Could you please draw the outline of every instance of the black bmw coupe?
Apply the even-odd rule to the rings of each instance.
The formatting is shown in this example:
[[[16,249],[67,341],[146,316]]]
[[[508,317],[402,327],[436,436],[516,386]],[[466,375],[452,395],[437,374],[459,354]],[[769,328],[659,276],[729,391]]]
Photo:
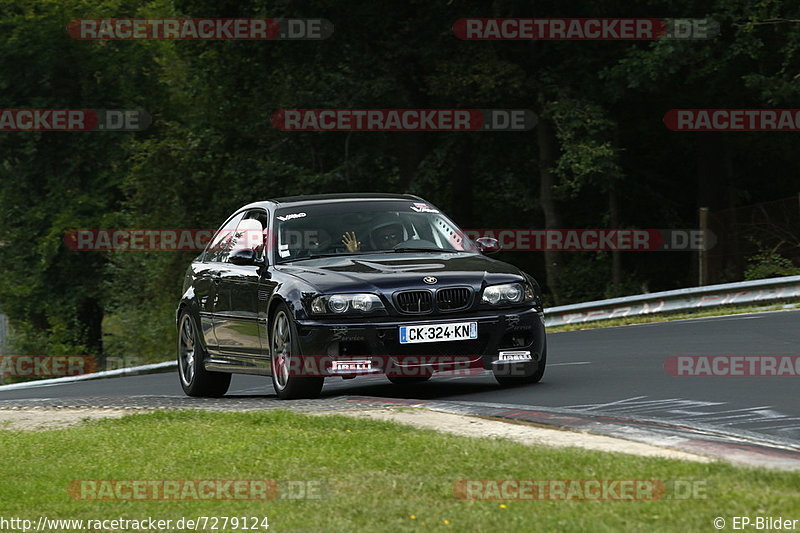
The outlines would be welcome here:
[[[416,196],[383,194],[339,194],[280,198],[248,204],[231,215],[188,269],[177,313],[179,378],[184,391],[189,396],[222,396],[227,392],[232,373],[270,375],[279,399],[318,397],[326,377],[350,378],[366,374],[384,374],[395,384],[423,382],[439,371],[460,375],[491,370],[500,385],[536,384],[545,371],[546,349],[541,292],[535,279],[513,266],[486,256],[499,250],[497,240],[486,238],[471,240],[435,206]]]

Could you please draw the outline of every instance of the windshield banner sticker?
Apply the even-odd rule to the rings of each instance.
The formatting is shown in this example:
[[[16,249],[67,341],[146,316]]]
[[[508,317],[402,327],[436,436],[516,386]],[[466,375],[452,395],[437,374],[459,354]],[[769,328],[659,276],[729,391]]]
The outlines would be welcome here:
[[[432,208],[425,203],[413,203],[410,207],[412,210],[421,213],[432,213],[437,214],[440,212],[437,210]]]
[[[286,221],[298,218],[303,218],[307,216],[308,215],[304,212],[300,212],[302,213],[297,213],[289,214],[281,216],[276,216],[277,219],[281,221]]]

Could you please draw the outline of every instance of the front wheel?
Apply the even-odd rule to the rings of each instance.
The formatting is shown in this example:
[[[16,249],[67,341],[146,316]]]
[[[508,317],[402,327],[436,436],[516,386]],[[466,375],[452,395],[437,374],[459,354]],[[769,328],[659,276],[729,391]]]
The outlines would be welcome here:
[[[295,375],[300,369],[300,359],[296,331],[288,307],[282,302],[276,309],[271,326],[271,364],[272,382],[278,397],[282,399],[316,398],[320,395],[324,381],[324,377],[303,377]]]
[[[178,351],[177,355],[179,376],[182,388],[186,395],[194,397],[219,397],[224,396],[230,386],[231,374],[207,371],[204,366],[205,352],[199,337],[197,328],[194,320],[188,312],[183,312],[179,320],[178,343]]]
[[[535,371],[529,375],[512,375],[529,363],[513,363],[502,368],[493,370],[494,376],[496,380],[500,385],[507,386],[514,386],[538,383],[542,378],[545,371],[547,354],[546,343],[542,349],[542,354]]]

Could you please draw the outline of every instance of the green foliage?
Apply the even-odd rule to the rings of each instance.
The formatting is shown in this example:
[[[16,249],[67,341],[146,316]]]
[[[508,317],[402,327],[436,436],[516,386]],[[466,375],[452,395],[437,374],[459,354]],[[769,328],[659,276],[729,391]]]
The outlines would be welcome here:
[[[747,267],[745,273],[745,280],[753,280],[777,277],[800,275],[800,267],[795,266],[792,261],[773,252],[765,251],[749,258]]]
[[[626,275],[618,285],[613,284],[609,252],[587,253],[573,252],[565,255],[562,273],[564,284],[562,290],[565,301],[574,303],[643,293],[643,283],[633,275]],[[545,302],[552,306],[555,302]]]
[[[545,110],[546,114],[552,117],[557,129],[557,138],[562,151],[554,170],[561,179],[559,189],[565,194],[573,197],[585,187],[592,187],[596,190],[606,191],[610,181],[622,178],[623,172],[618,163],[617,152],[612,141],[615,124],[606,117],[603,108],[595,104],[568,98],[550,102]]]

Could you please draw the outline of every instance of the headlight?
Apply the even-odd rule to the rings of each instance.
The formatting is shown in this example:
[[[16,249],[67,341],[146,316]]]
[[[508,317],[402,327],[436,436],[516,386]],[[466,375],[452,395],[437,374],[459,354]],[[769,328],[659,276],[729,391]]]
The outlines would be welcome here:
[[[482,297],[482,302],[492,305],[496,305],[506,303],[521,303],[527,301],[532,301],[534,297],[532,289],[528,284],[514,283],[489,286],[484,289]]]
[[[348,309],[349,305],[349,300],[345,297],[341,295],[334,295],[329,298],[328,302],[328,307],[332,312],[337,313],[343,313]]]
[[[341,294],[321,296],[315,297],[311,304],[312,313],[317,314],[322,314],[329,313],[340,314],[348,312],[357,312],[364,313],[384,309],[383,303],[377,295],[366,293],[358,293],[356,294]]]
[[[379,298],[374,295],[368,294],[357,294],[352,297],[350,304],[354,310],[357,310],[363,312],[369,312],[377,305],[381,304]]]

